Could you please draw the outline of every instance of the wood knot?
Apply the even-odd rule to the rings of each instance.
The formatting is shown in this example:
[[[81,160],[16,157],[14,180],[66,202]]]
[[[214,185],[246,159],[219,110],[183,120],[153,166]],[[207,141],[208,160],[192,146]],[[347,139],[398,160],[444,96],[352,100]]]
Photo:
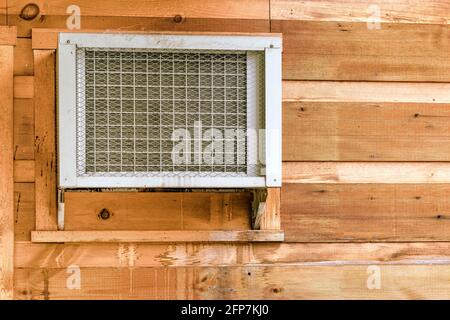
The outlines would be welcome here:
[[[183,16],[179,15],[175,15],[173,18],[173,21],[176,23],[180,23],[184,21],[184,20]]]
[[[280,288],[274,287],[276,288],[272,288],[272,292],[275,294],[281,293],[282,289]]]
[[[98,217],[103,220],[106,220],[110,218],[111,214],[108,210],[109,209],[104,208],[99,212]]]
[[[39,7],[37,4],[33,3],[28,3],[30,4],[25,5],[21,11],[20,16],[19,14],[20,18],[21,18],[27,21],[33,20],[34,19],[39,15],[40,11]]]

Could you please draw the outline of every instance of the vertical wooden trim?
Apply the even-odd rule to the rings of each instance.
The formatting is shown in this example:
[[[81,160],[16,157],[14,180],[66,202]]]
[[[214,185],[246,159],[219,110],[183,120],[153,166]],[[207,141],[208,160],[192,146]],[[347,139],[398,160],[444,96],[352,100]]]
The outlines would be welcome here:
[[[260,225],[261,230],[281,230],[280,212],[281,188],[268,188],[267,193],[265,211],[261,218]]]
[[[13,56],[14,46],[0,46],[0,90],[1,94],[0,103],[0,147],[1,151],[0,162],[0,300],[13,299],[13,274],[14,268],[13,264],[14,246],[14,204],[13,149],[13,64],[14,60]]]
[[[56,112],[55,89],[55,50],[34,50],[34,64],[35,68],[34,85],[35,130],[35,179],[36,201],[36,230],[57,230],[57,218],[56,201],[57,197],[56,184]]]

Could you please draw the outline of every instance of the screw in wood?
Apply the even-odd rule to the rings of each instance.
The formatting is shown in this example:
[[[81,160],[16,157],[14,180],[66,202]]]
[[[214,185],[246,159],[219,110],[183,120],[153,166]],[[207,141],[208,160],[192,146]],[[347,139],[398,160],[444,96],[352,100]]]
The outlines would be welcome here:
[[[109,219],[111,215],[109,211],[105,208],[104,208],[99,212],[98,217],[104,220],[105,220]]]
[[[173,21],[176,23],[181,23],[183,21],[183,17],[180,15],[176,15],[173,17]]]

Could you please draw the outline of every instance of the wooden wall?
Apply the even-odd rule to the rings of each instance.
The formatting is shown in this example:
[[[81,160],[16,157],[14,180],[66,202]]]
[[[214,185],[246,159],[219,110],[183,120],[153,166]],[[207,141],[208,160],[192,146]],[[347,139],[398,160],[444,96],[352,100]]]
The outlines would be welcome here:
[[[14,77],[13,140],[12,149],[14,162],[14,286],[0,287],[6,298],[27,299],[108,298],[121,299],[134,298],[157,299],[177,298],[202,299],[250,298],[291,299],[332,298],[363,299],[450,298],[450,72],[450,25],[450,0],[378,0],[375,10],[368,0],[330,0],[316,1],[272,0],[170,0],[102,1],[35,0],[40,12],[32,20],[33,8],[24,8],[30,0],[0,0],[0,25],[16,26],[17,30],[13,69]],[[35,228],[35,182],[47,173],[35,171],[36,143],[35,123],[46,118],[35,98],[38,64],[32,49],[32,28],[66,28],[67,7],[74,4],[81,8],[81,29],[252,32],[283,32],[283,187],[281,193],[281,216],[287,242],[280,244],[135,244],[131,243],[91,244],[32,244],[29,233]],[[245,194],[231,200],[212,195],[199,207],[193,206],[159,222],[168,226],[210,228],[215,223],[224,228],[247,228]],[[87,208],[94,204],[78,203],[75,195],[68,203],[76,212],[67,222],[69,228],[91,228],[98,224]],[[98,227],[106,230],[143,224],[141,206],[124,207],[115,203],[126,218]],[[234,220],[224,220],[223,201],[233,201]],[[379,288],[368,286],[373,269],[382,276]],[[12,275],[12,263],[1,263],[3,276]],[[80,288],[69,285],[71,277],[80,272]],[[380,15],[374,26],[370,13],[379,9]],[[0,260],[12,252],[3,249]],[[7,235],[0,238],[3,243],[10,241]],[[7,190],[7,183],[0,186]]]

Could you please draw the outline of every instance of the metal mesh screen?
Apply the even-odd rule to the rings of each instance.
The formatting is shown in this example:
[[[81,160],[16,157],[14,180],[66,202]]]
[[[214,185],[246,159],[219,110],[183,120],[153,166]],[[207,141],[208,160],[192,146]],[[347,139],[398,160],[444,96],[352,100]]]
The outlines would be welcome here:
[[[257,111],[248,107],[248,65],[246,52],[172,51],[114,50],[77,48],[77,151],[78,175],[85,176],[103,175],[107,176],[140,175],[165,176],[169,175],[194,176],[259,176],[258,164],[249,163],[247,129],[249,118],[254,118]]]

